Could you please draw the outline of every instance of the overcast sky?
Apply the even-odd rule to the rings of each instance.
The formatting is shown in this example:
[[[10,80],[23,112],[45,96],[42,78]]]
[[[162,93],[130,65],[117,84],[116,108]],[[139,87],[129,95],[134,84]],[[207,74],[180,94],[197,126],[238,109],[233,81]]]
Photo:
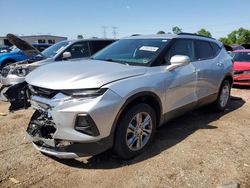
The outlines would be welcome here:
[[[71,39],[76,38],[77,34],[82,34],[85,38],[94,36],[99,37],[103,37],[103,26],[107,26],[107,37],[113,37],[112,31],[112,27],[117,27],[118,38],[137,33],[144,34],[153,34],[162,29],[167,32],[171,31],[173,26],[178,26],[186,32],[195,32],[203,27],[210,31],[214,37],[218,38],[226,35],[233,30],[242,27],[250,29],[250,0],[157,0],[59,0],[43,0],[39,1],[33,0],[0,0],[0,36],[4,36],[8,33],[12,33],[20,35],[48,34],[65,36]]]

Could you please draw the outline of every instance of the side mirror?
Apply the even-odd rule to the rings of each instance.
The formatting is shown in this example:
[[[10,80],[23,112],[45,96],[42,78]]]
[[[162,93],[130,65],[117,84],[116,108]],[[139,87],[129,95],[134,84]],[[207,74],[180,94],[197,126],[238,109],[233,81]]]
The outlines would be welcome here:
[[[191,62],[189,57],[188,56],[180,55],[177,55],[173,56],[170,60],[171,66],[170,64],[167,68],[167,70],[169,70],[170,71],[182,66],[189,64]]]
[[[65,60],[71,57],[71,52],[64,52],[62,55],[62,59]]]

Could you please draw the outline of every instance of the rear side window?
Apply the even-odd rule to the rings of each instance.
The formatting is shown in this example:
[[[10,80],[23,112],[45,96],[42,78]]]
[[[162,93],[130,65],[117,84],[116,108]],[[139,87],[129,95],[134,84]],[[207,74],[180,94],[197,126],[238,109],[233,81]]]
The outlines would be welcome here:
[[[91,48],[91,54],[94,54],[99,51],[113,42],[115,41],[110,40],[112,41],[92,41],[90,42]]]
[[[203,41],[197,41],[199,40],[195,41],[196,47],[196,59],[198,60],[202,60],[211,59],[215,56],[214,55],[212,47],[209,42]]]
[[[213,50],[213,53],[214,57],[218,55],[221,49],[218,45],[212,42],[210,42],[210,44]]]

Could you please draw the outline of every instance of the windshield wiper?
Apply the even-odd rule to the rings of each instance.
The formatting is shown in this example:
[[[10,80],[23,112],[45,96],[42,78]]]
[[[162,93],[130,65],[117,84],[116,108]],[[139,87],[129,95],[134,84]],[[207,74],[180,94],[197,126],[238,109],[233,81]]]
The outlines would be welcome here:
[[[118,63],[125,65],[129,65],[129,62],[121,60],[116,60],[109,58],[111,59],[107,59],[103,60],[106,61]]]
[[[117,63],[125,65],[129,65],[129,62],[120,60],[116,60],[111,58],[107,59],[95,59],[94,57],[90,57],[91,60],[94,60],[105,61]]]

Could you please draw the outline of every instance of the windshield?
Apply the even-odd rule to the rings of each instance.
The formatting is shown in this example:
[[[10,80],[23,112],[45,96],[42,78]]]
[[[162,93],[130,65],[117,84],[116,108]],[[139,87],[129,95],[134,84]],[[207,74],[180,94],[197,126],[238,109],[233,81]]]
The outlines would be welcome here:
[[[249,62],[250,64],[250,52],[233,52],[232,55],[234,61],[241,62]]]
[[[42,54],[47,57],[53,57],[64,49],[66,45],[67,46],[69,43],[69,41],[64,41],[57,43],[51,46],[43,51]]]
[[[164,39],[122,39],[110,45],[94,55],[92,59],[108,61],[129,64],[146,65],[158,55],[162,48],[166,46],[168,40]]]
[[[9,52],[17,53],[21,50],[15,46],[13,46],[9,49],[12,50]]]

